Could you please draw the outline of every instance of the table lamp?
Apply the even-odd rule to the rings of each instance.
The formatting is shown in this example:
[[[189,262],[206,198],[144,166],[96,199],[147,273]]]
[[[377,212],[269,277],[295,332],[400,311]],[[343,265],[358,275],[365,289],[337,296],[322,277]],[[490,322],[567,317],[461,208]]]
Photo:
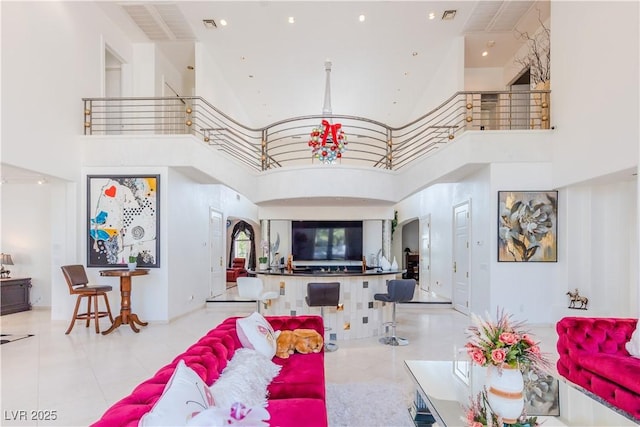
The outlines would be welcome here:
[[[5,269],[4,265],[14,265],[10,254],[1,253],[0,256],[0,278],[9,278],[10,270]]]

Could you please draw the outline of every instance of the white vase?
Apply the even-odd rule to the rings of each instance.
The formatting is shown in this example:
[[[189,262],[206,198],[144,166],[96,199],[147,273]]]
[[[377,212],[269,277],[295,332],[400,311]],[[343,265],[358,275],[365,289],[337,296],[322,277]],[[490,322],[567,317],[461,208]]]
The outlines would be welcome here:
[[[504,423],[509,424],[515,424],[523,412],[524,404],[523,392],[524,386],[523,377],[521,371],[516,368],[503,367],[500,371],[496,366],[490,365],[487,370],[487,377],[486,381],[487,393],[487,399],[494,413],[502,418]]]
[[[381,266],[382,270],[387,271],[391,269],[391,265],[387,259],[385,258],[387,257],[382,256],[380,263],[380,268]]]
[[[396,260],[396,258],[394,255],[393,261],[390,268],[391,268],[392,271],[397,271],[398,269],[398,264]]]
[[[128,268],[131,272],[132,271],[136,270],[137,266],[137,262],[132,262],[134,263],[127,263]]]

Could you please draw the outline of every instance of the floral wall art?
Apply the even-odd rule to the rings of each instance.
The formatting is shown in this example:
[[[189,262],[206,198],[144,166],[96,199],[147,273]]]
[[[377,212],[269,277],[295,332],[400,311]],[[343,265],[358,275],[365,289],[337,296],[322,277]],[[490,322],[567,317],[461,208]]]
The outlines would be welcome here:
[[[87,176],[87,267],[125,267],[130,256],[134,256],[139,267],[159,267],[159,175],[97,176]]]
[[[557,191],[538,191],[534,192],[506,191],[498,191],[498,200],[499,221],[498,228],[498,262],[557,262]]]

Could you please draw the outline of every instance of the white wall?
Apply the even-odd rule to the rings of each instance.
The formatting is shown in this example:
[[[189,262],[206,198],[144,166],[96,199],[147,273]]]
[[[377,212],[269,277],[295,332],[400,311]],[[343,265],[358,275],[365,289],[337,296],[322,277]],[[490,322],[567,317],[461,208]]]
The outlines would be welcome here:
[[[213,105],[220,109],[228,116],[246,126],[253,127],[265,126],[265,123],[253,123],[244,110],[238,100],[227,85],[219,68],[216,64],[216,60],[204,49],[202,43],[195,43],[195,84],[196,94],[205,99]]]
[[[503,81],[503,77],[504,69],[495,67],[494,68],[487,67],[483,68],[465,68],[465,77],[464,90],[469,91],[487,91],[504,90],[506,89],[505,84]]]
[[[497,236],[498,231],[497,208],[497,191],[546,191],[553,190],[551,182],[551,165],[547,163],[534,164],[509,164],[491,165],[491,202],[489,206],[490,244],[491,261],[490,266],[490,288],[491,300],[488,312],[494,314],[496,307],[500,307],[534,324],[553,322],[551,302],[555,296],[563,292],[563,288],[556,280],[558,265],[567,261],[559,257],[558,263],[546,262],[523,263],[519,262],[497,262]],[[558,226],[559,230],[567,219],[560,217]],[[559,204],[564,202],[562,193],[559,193]],[[559,246],[563,243],[559,238]]]
[[[639,116],[640,73],[639,64],[640,42],[639,3],[622,1],[600,2],[572,2],[556,1],[551,3],[551,62],[552,66],[551,125],[556,127],[553,139],[553,185],[559,187],[629,168],[635,168],[638,162]],[[605,19],[605,15],[616,19]]]
[[[426,114],[433,109],[452,96],[455,92],[464,90],[464,37],[459,37],[454,39],[448,51],[446,51],[439,62],[437,71],[426,90],[417,103],[416,101],[416,107],[411,115],[408,119],[413,120]]]
[[[563,193],[565,197],[561,202],[561,218],[565,218],[560,229],[562,233],[559,239],[560,258],[566,260],[555,282],[564,284],[553,297],[555,317],[582,315],[634,317],[638,315],[637,297],[638,265],[636,261],[638,252],[637,218],[637,184],[635,179],[616,183],[587,186],[570,187]],[[590,298],[587,312],[566,309],[569,301],[565,293],[579,288],[580,295]]]
[[[131,61],[132,54],[131,45],[101,13],[93,2],[2,2],[2,47],[1,51],[2,69],[2,150],[2,162],[73,180],[78,176],[80,160],[76,136],[83,132],[82,123],[83,97],[100,97],[103,92],[102,81],[104,61],[104,52],[102,48],[105,42],[117,51],[127,62]],[[8,39],[18,44],[14,47],[9,47],[4,44]]]
[[[11,254],[14,265],[4,267],[10,270],[10,277],[17,278],[32,277],[31,302],[34,307],[46,307],[51,306],[51,273],[50,268],[52,256],[52,226],[54,225],[52,211],[52,184],[18,184],[4,183],[0,189],[2,210],[1,223],[1,252]]]

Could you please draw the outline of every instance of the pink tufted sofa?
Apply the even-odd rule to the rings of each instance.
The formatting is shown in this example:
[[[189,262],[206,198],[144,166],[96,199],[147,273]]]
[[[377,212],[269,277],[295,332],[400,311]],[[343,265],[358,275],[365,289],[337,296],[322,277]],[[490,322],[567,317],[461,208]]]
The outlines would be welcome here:
[[[635,418],[640,422],[640,359],[630,356],[624,345],[629,341],[636,327],[637,319],[621,318],[566,317],[557,322],[556,329],[558,336],[557,348],[559,355],[557,366],[559,374]]]
[[[162,368],[151,378],[138,385],[131,394],[117,402],[105,412],[101,418],[91,425],[97,427],[135,427],[144,414],[150,411],[161,395],[166,384],[172,375],[179,360],[184,360],[209,386],[215,382],[237,349],[242,348],[236,330],[236,317],[227,319],[200,339],[182,354],[177,356],[171,363]],[[274,358],[273,362],[281,366],[280,372],[269,385],[268,410],[271,416],[270,426],[299,427],[303,421],[305,426],[327,427],[327,417],[325,399],[324,352],[310,354],[293,354],[288,359]],[[324,326],[321,316],[266,316],[274,330],[291,330],[301,328],[314,329],[324,336]]]

